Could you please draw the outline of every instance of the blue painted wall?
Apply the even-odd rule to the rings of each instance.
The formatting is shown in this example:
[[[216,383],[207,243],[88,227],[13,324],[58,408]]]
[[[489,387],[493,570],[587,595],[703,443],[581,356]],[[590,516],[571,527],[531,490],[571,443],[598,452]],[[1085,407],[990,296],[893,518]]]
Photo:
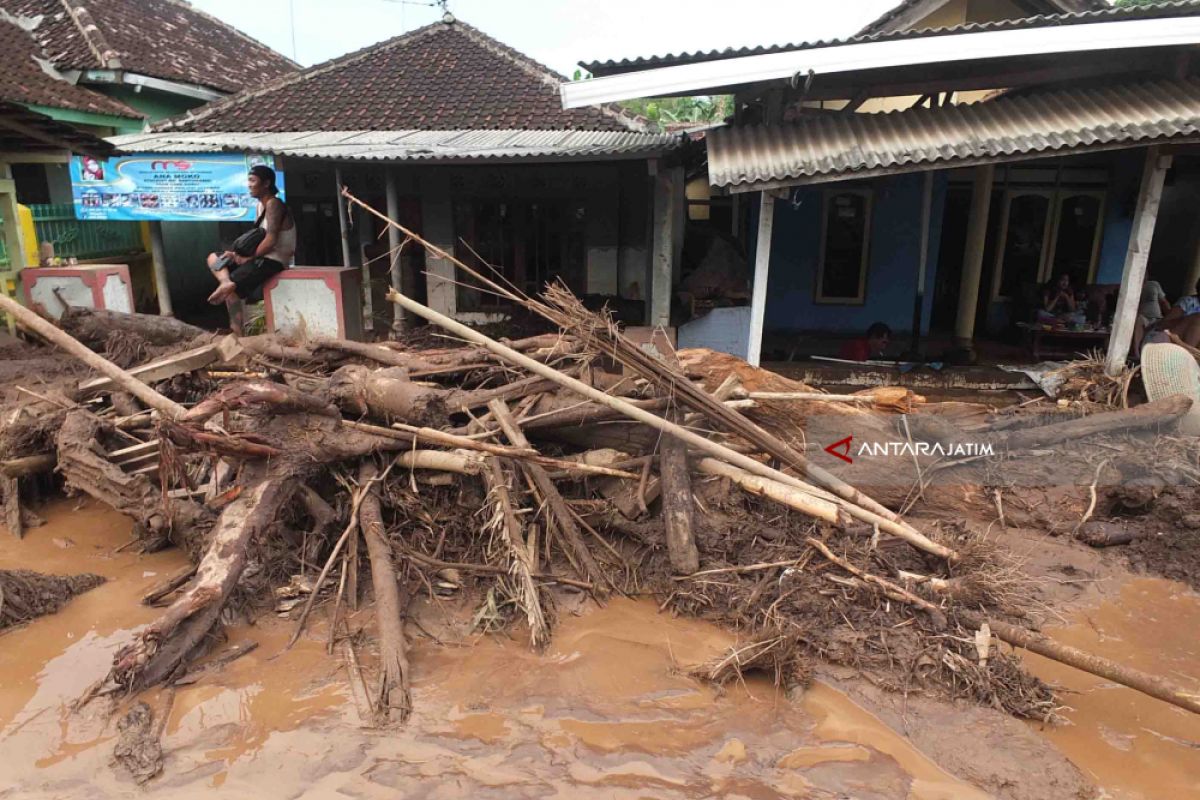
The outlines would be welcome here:
[[[898,334],[911,331],[919,259],[923,174],[911,174],[863,181],[851,181],[794,189],[788,200],[776,200],[766,315],[765,332],[822,331],[860,335],[872,322],[883,321]],[[873,193],[865,303],[851,305],[814,302],[821,237],[821,221],[824,192],[840,188],[861,190],[869,187]],[[945,197],[946,174],[935,173],[922,330],[928,332]],[[753,221],[750,231],[757,231],[757,219]],[[748,252],[754,253],[755,243],[751,240]]]
[[[1095,283],[1119,283],[1122,277],[1129,240],[1132,230],[1132,219],[1140,186],[1145,156],[1144,149],[1113,152],[1109,186],[1106,200],[1104,229],[1102,233],[1101,250],[1097,264]]]

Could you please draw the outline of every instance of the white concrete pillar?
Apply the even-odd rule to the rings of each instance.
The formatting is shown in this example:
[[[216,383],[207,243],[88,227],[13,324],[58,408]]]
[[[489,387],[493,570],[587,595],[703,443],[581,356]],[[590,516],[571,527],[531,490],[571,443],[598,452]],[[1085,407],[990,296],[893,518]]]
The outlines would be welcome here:
[[[437,167],[432,167],[421,178],[422,237],[451,255],[455,255],[455,237],[452,200],[450,194],[449,178]],[[440,313],[453,317],[457,312],[456,268],[452,262],[426,251],[425,269],[427,276],[427,305]]]
[[[647,324],[656,327],[667,327],[670,323],[670,311],[673,276],[675,272],[677,240],[682,238],[682,231],[677,230],[677,206],[682,200],[681,186],[683,173],[681,168],[662,168],[655,162],[651,162],[653,171],[653,200],[651,257],[647,301]]]
[[[169,287],[162,230],[162,225],[160,221],[152,221],[148,223],[156,294],[159,308],[160,315],[169,317],[173,316],[173,306]]]
[[[955,333],[957,346],[968,348],[972,347],[975,329],[977,309],[988,225],[988,220],[994,177],[994,165],[988,164],[974,168],[974,181],[963,262]]]
[[[753,285],[752,289],[750,317],[747,352],[747,362],[756,367],[760,363],[768,284],[775,204],[775,197],[770,193],[765,191],[760,193],[760,202]]]
[[[390,255],[390,278],[392,287],[396,292],[405,293],[402,264],[400,250],[403,240],[401,232],[393,226],[388,225],[388,244]],[[387,215],[390,219],[399,222],[400,213],[399,196],[395,167],[389,167],[385,170]],[[393,330],[397,332],[404,330],[404,310],[399,304],[393,303]]]
[[[1105,364],[1107,374],[1114,376],[1123,371],[1130,350],[1156,222],[1165,176],[1171,164],[1172,156],[1162,154],[1159,146],[1147,147],[1138,199],[1128,246],[1112,329],[1109,339]]]

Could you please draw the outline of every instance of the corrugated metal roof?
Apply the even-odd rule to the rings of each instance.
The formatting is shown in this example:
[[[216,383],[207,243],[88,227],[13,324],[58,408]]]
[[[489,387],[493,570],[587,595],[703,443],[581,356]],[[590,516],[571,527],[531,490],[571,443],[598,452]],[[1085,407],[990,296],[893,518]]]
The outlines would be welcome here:
[[[1200,14],[1200,0],[1178,0],[1150,5],[1115,7],[1092,11],[1037,16],[988,22],[978,22],[940,28],[907,30],[860,35],[839,39],[704,51],[608,61],[580,62],[580,66],[596,76],[600,76],[687,64],[785,52],[799,51],[852,44],[1002,30],[1015,30],[1132,19],[1150,19]]]
[[[1131,82],[1097,87],[1038,91],[1000,97],[984,103],[933,108],[916,108],[879,114],[826,112],[789,124],[770,126],[723,127],[707,135],[710,184],[737,192],[924,169],[936,164],[948,167],[1005,160],[1013,156],[1129,146],[1200,135],[1200,79]]]
[[[199,133],[173,132],[133,134],[115,137],[109,140],[124,151],[164,153],[249,152],[339,161],[441,161],[493,159],[569,159],[576,160],[661,153],[678,145],[682,139],[671,135],[624,131],[465,130],[449,131],[399,130],[395,131],[355,131],[264,133]]]

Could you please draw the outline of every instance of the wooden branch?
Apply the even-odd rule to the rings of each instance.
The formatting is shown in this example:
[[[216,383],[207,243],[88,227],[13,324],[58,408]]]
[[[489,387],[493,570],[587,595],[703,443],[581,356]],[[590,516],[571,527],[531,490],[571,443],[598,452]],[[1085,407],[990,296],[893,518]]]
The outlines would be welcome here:
[[[996,440],[997,446],[1011,451],[1033,449],[1066,441],[1072,441],[1097,434],[1171,426],[1190,410],[1193,400],[1183,394],[1171,396],[1152,402],[1126,409],[1099,413],[1063,422],[1014,431]]]
[[[699,569],[699,555],[694,532],[692,483],[689,470],[686,443],[672,435],[663,435],[660,445],[660,461],[659,470],[661,479],[662,509],[669,563],[676,574],[683,575],[694,573]]]
[[[377,488],[372,480],[377,473],[376,466],[366,461],[360,468],[359,475],[360,485],[370,486],[359,508],[360,526],[369,556],[374,593],[380,653],[380,684],[378,700],[374,707],[381,721],[402,722],[407,719],[412,709],[407,648],[404,630],[403,609],[390,547],[386,539]]]
[[[510,573],[516,586],[518,605],[525,613],[530,632],[531,645],[537,650],[549,643],[550,630],[544,615],[538,589],[532,576],[535,571],[520,523],[513,510],[506,476],[497,459],[487,458],[487,469],[483,474],[491,503],[494,507],[493,516],[489,524],[496,532],[504,543],[509,555],[511,566]]]

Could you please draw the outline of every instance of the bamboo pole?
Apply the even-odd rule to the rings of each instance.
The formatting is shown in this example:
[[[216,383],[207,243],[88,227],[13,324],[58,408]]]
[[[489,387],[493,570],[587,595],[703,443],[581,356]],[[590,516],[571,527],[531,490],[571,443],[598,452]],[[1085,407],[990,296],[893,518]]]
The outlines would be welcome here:
[[[407,310],[454,333],[464,339],[484,347],[502,359],[535,374],[540,375],[584,397],[620,411],[624,415],[684,441],[691,447],[761,477],[791,486],[807,493],[829,499],[833,496],[806,483],[631,404],[623,398],[612,396],[512,349],[447,316],[392,290],[388,294],[388,299],[403,306]],[[888,519],[843,500],[840,504],[851,515],[880,526],[881,530],[905,540],[917,548],[951,561],[958,560],[958,555],[952,550],[931,540],[907,526]]]
[[[750,474],[746,471],[712,458],[706,458],[698,461],[696,466],[701,472],[730,479],[742,489],[752,494],[764,497],[818,519],[835,524],[840,521],[839,508],[835,503],[807,493],[793,487],[759,476]]]
[[[184,407],[157,392],[122,369],[93,351],[65,332],[5,295],[0,294],[0,309],[11,315],[23,326],[28,328],[111,380],[124,390],[132,394],[145,405],[158,411],[168,419],[177,420],[185,413]]]

